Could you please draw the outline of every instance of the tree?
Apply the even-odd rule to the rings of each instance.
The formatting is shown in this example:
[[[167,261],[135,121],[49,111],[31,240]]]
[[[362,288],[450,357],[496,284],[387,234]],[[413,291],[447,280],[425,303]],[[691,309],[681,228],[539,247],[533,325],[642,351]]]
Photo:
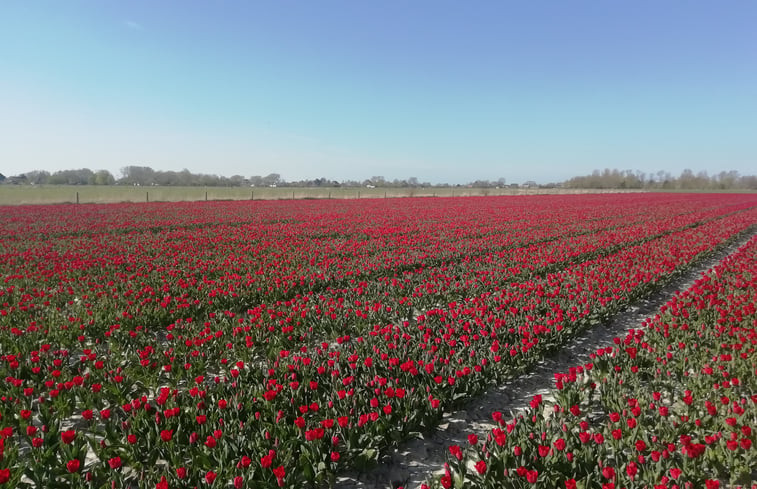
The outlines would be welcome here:
[[[757,176],[752,175],[750,176],[743,176],[738,178],[738,187],[753,190],[757,190]]]
[[[50,178],[50,172],[36,170],[26,173],[27,178],[29,183],[33,184],[37,184],[39,185],[48,183]]]
[[[658,181],[657,179],[659,188],[670,188],[670,180],[673,178],[669,172],[662,170],[657,172]]]
[[[182,186],[190,186],[192,183],[192,173],[186,168],[176,174],[177,181],[173,185]]]
[[[241,175],[234,175],[228,179],[228,183],[229,185],[237,187],[242,186],[245,184],[245,178]]]
[[[717,175],[718,186],[720,189],[724,189],[733,188],[739,179],[738,172],[734,171],[722,171]]]
[[[154,182],[156,184],[165,186],[176,185],[179,180],[179,174],[173,171],[166,171],[164,172],[160,171],[155,173]]]
[[[73,170],[64,170],[53,173],[46,182],[52,184],[77,185],[84,185],[91,184],[94,176],[94,173],[89,169],[83,168],[85,169]]]
[[[696,182],[695,177],[692,170],[688,169],[684,169],[682,173],[679,178],[679,182],[680,188],[685,189],[692,189],[696,188]]]
[[[272,173],[262,178],[262,182],[263,184],[269,186],[273,185],[277,185],[280,181],[281,178],[279,174],[275,173]]]
[[[135,185],[152,185],[155,181],[155,172],[152,168],[144,166],[128,166],[121,169],[123,177],[120,180],[121,183]]]
[[[115,179],[113,175],[109,171],[105,170],[98,170],[94,175],[94,185],[112,185],[115,183]]]
[[[0,175],[0,182],[4,182],[2,181],[6,180],[6,178],[1,172]]]

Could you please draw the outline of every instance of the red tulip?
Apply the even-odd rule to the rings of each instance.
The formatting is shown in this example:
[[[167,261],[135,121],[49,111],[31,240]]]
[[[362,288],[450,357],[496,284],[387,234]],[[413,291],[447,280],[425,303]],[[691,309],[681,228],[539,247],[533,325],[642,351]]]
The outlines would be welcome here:
[[[205,476],[205,479],[208,484],[212,484],[216,478],[217,476],[217,474],[216,473],[212,471],[208,471]]]
[[[61,438],[64,444],[71,444],[75,438],[76,434],[75,430],[69,430],[61,432]]]
[[[450,454],[454,456],[458,461],[462,460],[463,455],[461,447],[457,445],[452,445],[448,447]]]

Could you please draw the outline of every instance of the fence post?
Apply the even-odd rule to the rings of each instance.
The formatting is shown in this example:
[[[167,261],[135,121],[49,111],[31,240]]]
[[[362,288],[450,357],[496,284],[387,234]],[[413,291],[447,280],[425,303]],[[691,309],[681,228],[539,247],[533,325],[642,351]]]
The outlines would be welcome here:
[[[208,193],[206,190],[205,195],[205,201],[209,200],[208,199]]]
[[[76,195],[76,204],[79,204],[79,193],[77,190]]]
[[[146,192],[146,202],[149,202],[149,192],[150,191]]]
[[[357,198],[360,199],[360,191],[358,191],[357,194]]]

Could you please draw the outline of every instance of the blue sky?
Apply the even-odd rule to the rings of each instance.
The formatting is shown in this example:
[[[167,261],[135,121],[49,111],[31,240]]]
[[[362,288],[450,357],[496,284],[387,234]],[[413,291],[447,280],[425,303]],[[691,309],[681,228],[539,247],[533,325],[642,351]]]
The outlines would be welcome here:
[[[156,169],[250,176],[277,172],[290,181],[306,178],[365,179],[379,174],[387,179],[417,177],[420,181],[462,183],[478,179],[551,182],[605,168],[678,173],[685,169],[757,174],[757,1],[637,1],[333,1],[116,1],[4,0],[0,7],[0,171],[7,176],[35,169],[107,168],[117,176],[125,165],[147,165]]]

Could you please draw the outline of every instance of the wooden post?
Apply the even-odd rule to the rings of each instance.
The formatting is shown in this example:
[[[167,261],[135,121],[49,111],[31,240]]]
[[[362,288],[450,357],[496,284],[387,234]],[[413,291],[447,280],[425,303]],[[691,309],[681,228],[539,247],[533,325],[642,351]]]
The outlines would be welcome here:
[[[328,195],[328,199],[331,199],[331,192],[329,192]]]
[[[77,204],[81,203],[79,201],[79,193],[77,190],[76,195],[76,202]]]
[[[293,190],[292,192],[292,199],[293,201],[295,197],[295,193]]]
[[[208,199],[208,193],[206,190],[205,195],[205,201],[209,200]]]
[[[149,192],[150,191],[146,192],[146,202],[149,202]]]
[[[387,193],[385,190],[384,196],[385,200],[387,197]]]
[[[251,195],[250,200],[254,200],[254,191],[251,190]]]
[[[358,199],[360,199],[360,191],[358,191],[357,196]]]

